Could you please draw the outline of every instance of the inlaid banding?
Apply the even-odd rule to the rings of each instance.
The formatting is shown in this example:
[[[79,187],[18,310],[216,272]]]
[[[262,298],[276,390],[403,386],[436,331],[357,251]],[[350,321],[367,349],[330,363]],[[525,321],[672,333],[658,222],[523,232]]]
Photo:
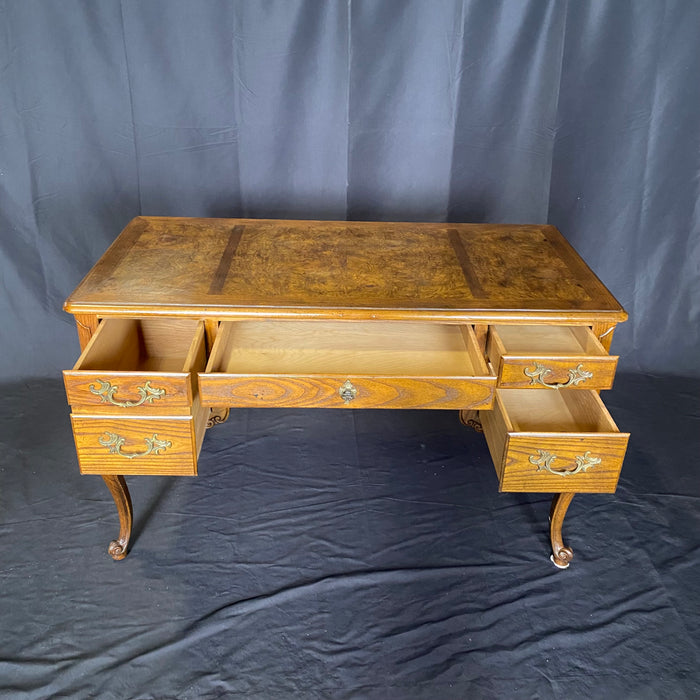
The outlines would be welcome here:
[[[461,268],[464,278],[474,298],[486,298],[488,296],[482,287],[480,282],[476,275],[463,242],[460,237],[459,232],[455,229],[448,229],[448,236],[450,243],[454,251]]]
[[[245,227],[242,225],[236,225],[232,230],[216,271],[214,274],[208,293],[211,295],[221,294],[230,270],[231,265],[242,236]]]

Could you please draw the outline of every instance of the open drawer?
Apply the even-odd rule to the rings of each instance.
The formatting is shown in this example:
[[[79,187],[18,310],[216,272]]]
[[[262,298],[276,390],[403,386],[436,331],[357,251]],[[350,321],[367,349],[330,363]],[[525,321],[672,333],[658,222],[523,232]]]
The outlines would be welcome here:
[[[109,318],[102,321],[72,370],[64,371],[67,396],[72,408],[71,419],[80,469],[83,474],[140,474],[193,475],[197,474],[197,458],[203,441],[209,409],[202,407],[197,393],[196,372],[207,364],[203,323],[194,320],[172,319],[129,319]]]
[[[67,397],[74,413],[100,413],[120,415],[186,415],[191,413],[194,396],[196,392],[195,373],[206,366],[206,354],[203,324],[198,321],[183,319],[137,319],[107,318],[102,321],[72,370],[63,371]]]
[[[493,410],[480,412],[480,417],[499,480],[500,491],[565,492],[614,492],[619,476],[629,437],[629,433],[620,433],[608,411],[595,391],[559,392],[536,392],[514,389],[497,389]]]
[[[254,321],[242,320],[222,323],[205,372],[199,373],[199,389],[203,405],[238,407],[415,408],[452,409],[491,408],[496,379],[490,373],[480,352],[471,326],[424,323],[376,322]]]
[[[589,327],[575,326],[516,325],[498,325],[490,326],[487,348],[488,356],[497,374],[500,387],[552,389],[570,388],[581,389],[606,389],[612,386],[618,358],[609,355]]]

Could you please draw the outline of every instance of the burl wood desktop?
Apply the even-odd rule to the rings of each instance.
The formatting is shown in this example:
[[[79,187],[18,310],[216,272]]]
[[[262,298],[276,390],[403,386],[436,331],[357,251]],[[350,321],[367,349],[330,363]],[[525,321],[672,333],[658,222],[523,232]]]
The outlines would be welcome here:
[[[133,512],[124,475],[194,475],[207,428],[225,420],[229,410],[242,407],[373,409],[438,409],[459,411],[463,423],[483,428],[501,492],[553,492],[550,522],[552,561],[563,569],[574,556],[562,539],[562,523],[575,493],[615,491],[629,436],[618,429],[598,394],[612,385],[618,359],[608,353],[616,324],[626,319],[625,311],[555,228],[547,225],[431,224],[138,217],[129,224],[69,298],[64,308],[75,316],[82,352],[74,368],[63,372],[81,473],[102,475],[117,505],[121,530],[108,549],[115,561],[127,556]]]

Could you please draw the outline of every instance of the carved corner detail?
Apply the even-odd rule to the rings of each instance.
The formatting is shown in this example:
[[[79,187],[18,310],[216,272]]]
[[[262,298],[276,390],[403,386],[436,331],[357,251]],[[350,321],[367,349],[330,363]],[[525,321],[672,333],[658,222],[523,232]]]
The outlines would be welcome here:
[[[460,422],[464,425],[471,428],[477,432],[483,433],[483,426],[478,416],[479,416],[478,412],[474,410],[468,410],[464,409],[459,411]]]
[[[229,408],[224,408],[222,409],[211,409],[206,425],[207,429],[211,428],[217,425],[222,424],[228,420],[229,414]]]

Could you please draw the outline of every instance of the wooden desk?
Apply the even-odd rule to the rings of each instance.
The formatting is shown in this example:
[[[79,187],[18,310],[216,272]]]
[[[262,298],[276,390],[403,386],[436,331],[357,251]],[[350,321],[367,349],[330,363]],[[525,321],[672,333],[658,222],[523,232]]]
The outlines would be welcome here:
[[[131,502],[124,474],[194,475],[206,428],[224,420],[230,407],[414,408],[459,410],[463,422],[479,427],[480,417],[502,491],[554,492],[550,531],[555,565],[565,568],[573,555],[560,536],[564,515],[575,492],[614,492],[629,436],[619,432],[597,393],[612,385],[617,358],[608,354],[615,325],[627,314],[553,226],[380,223],[138,217],[129,224],[70,297],[64,308],[75,317],[83,353],[64,377],[81,473],[102,475],[116,501],[121,532],[108,548],[114,560],[126,556],[132,521]]]

